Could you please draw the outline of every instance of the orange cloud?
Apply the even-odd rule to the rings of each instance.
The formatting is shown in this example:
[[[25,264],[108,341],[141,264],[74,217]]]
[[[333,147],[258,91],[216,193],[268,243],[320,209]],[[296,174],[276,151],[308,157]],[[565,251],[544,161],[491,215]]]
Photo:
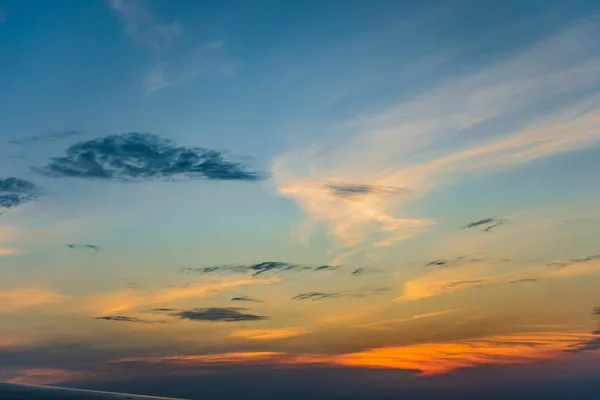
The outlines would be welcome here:
[[[4,305],[0,309],[0,313],[8,313],[18,311],[29,308],[60,302],[65,298],[63,295],[42,287],[32,286],[26,286],[28,287],[15,288],[15,289],[0,291],[0,304]]]
[[[574,345],[596,337],[589,333],[551,333],[543,332],[493,336],[454,342],[426,343],[404,346],[395,346],[376,348],[354,353],[340,354],[289,354],[278,352],[225,353],[204,355],[187,355],[160,357],[140,357],[120,359],[114,362],[133,362],[195,364],[233,364],[296,365],[319,364],[340,365],[353,367],[405,369],[418,371],[421,376],[443,374],[455,369],[490,364],[522,364],[574,356],[564,351]]]
[[[114,362],[135,362],[158,363],[168,362],[175,363],[202,364],[237,363],[261,363],[267,361],[275,360],[279,357],[284,355],[284,353],[276,352],[234,352],[232,353],[226,353],[199,355],[188,355],[157,357],[133,357],[117,360]]]
[[[502,336],[494,336],[480,339],[448,343],[431,343],[397,347],[389,347],[377,348],[355,353],[335,356],[330,361],[335,364],[362,367],[393,368],[417,370],[421,376],[443,374],[455,369],[487,364],[518,364],[529,363],[568,356],[563,352],[570,346],[592,338],[593,334],[583,333],[531,333]]]
[[[174,287],[164,288],[154,291],[146,291],[131,289],[120,290],[115,292],[97,296],[91,299],[88,307],[101,314],[111,314],[133,309],[139,306],[157,304],[167,304],[174,301],[189,298],[198,298],[207,296],[214,293],[241,286],[257,284],[268,284],[278,282],[278,277],[273,277],[266,279],[249,278],[232,280],[203,284],[188,285],[180,287]]]
[[[25,369],[27,370],[20,371],[17,376],[10,379],[8,381],[13,383],[46,385],[82,379],[89,377],[90,374],[80,371],[73,371],[61,369]]]
[[[308,333],[308,329],[298,328],[277,328],[273,329],[250,329],[238,330],[233,332],[228,336],[233,337],[243,338],[253,340],[265,340],[286,338],[298,336]]]
[[[10,256],[20,254],[21,252],[19,249],[7,247],[0,247],[0,256]]]

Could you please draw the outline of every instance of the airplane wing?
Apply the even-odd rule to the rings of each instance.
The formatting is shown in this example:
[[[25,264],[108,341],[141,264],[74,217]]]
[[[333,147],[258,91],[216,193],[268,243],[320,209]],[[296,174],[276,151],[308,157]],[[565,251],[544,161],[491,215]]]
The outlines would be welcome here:
[[[0,399],[5,400],[185,400],[181,399],[148,396],[129,394],[85,390],[46,386],[9,383],[4,383],[0,382]]]

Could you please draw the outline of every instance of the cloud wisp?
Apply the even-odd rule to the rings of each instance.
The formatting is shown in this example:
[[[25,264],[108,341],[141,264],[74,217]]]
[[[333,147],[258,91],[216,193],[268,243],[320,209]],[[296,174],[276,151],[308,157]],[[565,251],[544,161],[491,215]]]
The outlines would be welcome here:
[[[169,313],[168,315],[181,319],[195,321],[222,322],[232,322],[253,321],[257,321],[269,319],[269,317],[247,313],[245,312],[246,308],[230,307],[212,307],[208,308],[197,308]]]
[[[32,144],[53,142],[81,135],[84,133],[76,130],[65,130],[63,131],[54,131],[42,134],[20,139],[13,139],[8,141],[9,144],[18,145],[27,145]]]
[[[223,153],[203,148],[178,146],[175,142],[152,134],[133,132],[119,135],[111,135],[74,144],[67,149],[65,156],[52,158],[46,166],[33,169],[46,176],[60,178],[76,178],[123,181],[128,182],[146,180],[195,180],[199,179],[216,180],[257,181],[264,179],[263,175],[257,172],[248,170],[243,163],[226,159]]]
[[[508,167],[515,168],[529,161],[569,151],[585,148],[599,140],[600,109],[596,98],[582,95],[567,104],[556,104],[556,99],[578,94],[600,83],[600,77],[595,73],[600,67],[596,38],[599,24],[589,23],[557,35],[472,74],[453,78],[376,114],[362,116],[343,125],[343,131],[324,136],[317,142],[281,155],[274,160],[272,169],[279,193],[295,200],[305,213],[307,219],[302,227],[324,227],[329,234],[337,260],[360,251],[370,250],[374,246],[385,246],[419,235],[431,226],[435,221],[412,215],[406,207],[410,202],[469,175],[490,172]],[[315,187],[314,182],[372,182],[379,186],[407,188],[406,196],[374,196],[362,187],[359,195],[351,201],[331,195],[332,189],[328,187]],[[512,123],[518,110],[537,109],[546,105],[551,112],[545,115],[532,114],[519,120],[519,126]],[[488,132],[491,123],[496,127],[493,133]]]
[[[315,267],[278,261],[268,261],[255,264],[251,264],[223,265],[198,268],[185,268],[181,269],[181,273],[222,274],[239,274],[250,273],[254,276],[256,276],[267,273],[278,273],[292,271],[302,271],[311,270],[315,271],[332,270],[338,268],[335,266],[323,265]]]
[[[14,177],[3,178],[5,179],[0,178],[0,214],[4,211],[15,208],[38,199],[39,194],[39,190],[34,183],[26,180]]]

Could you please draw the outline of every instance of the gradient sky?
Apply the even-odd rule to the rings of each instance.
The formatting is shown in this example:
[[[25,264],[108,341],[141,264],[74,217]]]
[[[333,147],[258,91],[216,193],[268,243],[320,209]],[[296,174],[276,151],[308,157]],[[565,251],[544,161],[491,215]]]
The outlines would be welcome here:
[[[197,385],[177,386],[181,379],[211,379],[217,394],[231,377],[257,393],[289,389],[309,378],[317,391],[351,390],[359,398],[394,393],[427,394],[432,382],[447,391],[438,397],[450,399],[455,391],[523,384],[544,385],[550,379],[574,379],[580,389],[600,375],[600,185],[600,6],[597,1],[284,1],[0,0],[0,380],[100,388],[115,387],[153,394],[198,396]],[[561,391],[539,386],[539,398],[549,399]],[[276,385],[267,378],[284,373]],[[159,378],[168,386],[150,387]]]

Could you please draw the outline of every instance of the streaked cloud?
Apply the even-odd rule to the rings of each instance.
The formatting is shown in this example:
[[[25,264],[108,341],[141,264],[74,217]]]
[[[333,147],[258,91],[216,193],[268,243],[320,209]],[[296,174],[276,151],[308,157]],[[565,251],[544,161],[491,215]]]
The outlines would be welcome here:
[[[288,262],[274,261],[267,261],[256,264],[246,264],[224,265],[196,268],[185,268],[181,269],[181,272],[186,273],[196,272],[194,273],[210,274],[214,273],[221,274],[238,274],[251,272],[252,276],[257,276],[266,273],[276,273],[290,271],[297,271],[312,270],[316,271],[337,269],[336,266],[323,265],[314,267],[306,265],[294,264]]]
[[[123,311],[131,310],[141,306],[150,306],[156,304],[167,304],[177,300],[197,298],[201,298],[215,293],[234,288],[247,285],[251,285],[270,284],[279,281],[274,277],[266,279],[251,279],[253,278],[231,280],[209,283],[200,283],[187,285],[183,287],[168,287],[155,290],[125,289],[110,293],[92,296],[87,303],[87,307],[99,314],[104,315],[111,315],[119,313]]]
[[[305,334],[309,332],[307,328],[273,328],[271,329],[245,329],[237,330],[231,333],[229,337],[249,339],[250,340],[270,340],[281,339],[300,336]]]
[[[55,369],[45,368],[39,368],[35,369],[28,369],[13,371],[7,381],[13,383],[26,384],[49,385],[70,381],[81,380],[89,377],[93,374],[78,370]]]
[[[47,305],[57,303],[65,299],[66,297],[50,289],[40,286],[31,285],[9,289],[0,289],[0,304],[3,304],[0,308],[0,313],[9,313],[21,311],[28,309]]]
[[[589,22],[533,46],[516,55],[469,75],[455,78],[378,114],[363,116],[342,126],[342,130],[306,147],[278,156],[273,163],[273,171],[279,193],[294,199],[304,211],[310,224],[322,225],[328,230],[338,259],[356,251],[356,247],[367,249],[372,245],[388,245],[420,234],[435,222],[428,219],[411,215],[406,210],[406,204],[439,188],[475,172],[481,173],[507,167],[515,167],[531,160],[585,147],[598,141],[600,134],[597,130],[600,114],[597,98],[580,96],[568,105],[556,104],[555,100],[561,96],[574,96],[580,92],[600,83],[600,77],[595,73],[600,66],[595,39],[599,26]],[[371,182],[376,185],[407,188],[410,192],[404,196],[376,196],[365,193],[352,202],[331,196],[331,189],[314,187],[314,181]],[[507,127],[506,121],[512,120],[515,111],[552,105],[554,109],[547,115],[537,114],[528,121],[522,121],[518,128]],[[494,126],[494,134],[489,134],[490,125]],[[440,143],[454,143],[441,147]]]
[[[163,323],[166,321],[154,321],[141,319],[132,317],[124,316],[117,316],[113,315],[111,316],[106,316],[94,317],[95,320],[102,320],[109,321],[122,322],[139,323],[143,324],[152,323]]]
[[[148,363],[165,363],[188,364],[227,364],[231,363],[240,364],[246,364],[263,363],[273,359],[283,354],[279,352],[233,352],[229,353],[224,353],[197,355],[185,355],[154,357],[129,357],[113,361],[119,363],[139,362]]]
[[[422,319],[435,317],[448,314],[458,310],[453,309],[445,310],[427,313],[419,314],[406,318],[387,320],[357,325],[356,327],[363,328],[373,329],[377,330],[384,329],[392,329],[396,324],[401,323]]]
[[[195,179],[257,181],[264,178],[260,173],[248,170],[243,163],[226,159],[223,153],[203,148],[178,146],[175,142],[152,134],[134,132],[118,135],[111,135],[74,144],[67,149],[65,156],[52,158],[46,166],[34,169],[46,176],[61,178],[77,178],[106,180],[135,181],[156,179],[167,180],[191,180]]]
[[[149,10],[147,2],[143,0],[107,0],[110,7],[120,19],[124,26],[125,33],[130,36],[139,44],[149,46],[158,49],[172,42],[182,34],[182,28],[179,21],[162,21],[158,18]]]
[[[367,297],[368,296],[381,294],[392,289],[388,287],[380,287],[378,288],[363,288],[354,290],[338,292],[306,292],[295,295],[291,300],[321,300],[329,298],[338,298],[342,297],[359,298]]]
[[[26,180],[14,177],[3,178],[5,179],[0,178],[0,212],[21,206],[21,205],[37,200],[40,189],[33,183]]]

